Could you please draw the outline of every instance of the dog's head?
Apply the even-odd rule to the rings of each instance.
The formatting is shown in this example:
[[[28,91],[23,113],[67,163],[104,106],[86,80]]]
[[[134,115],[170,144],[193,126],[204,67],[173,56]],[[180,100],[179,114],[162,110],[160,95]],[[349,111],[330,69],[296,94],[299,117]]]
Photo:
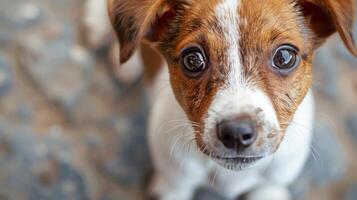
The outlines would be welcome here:
[[[265,156],[273,154],[278,148],[284,136],[285,131],[299,105],[307,94],[312,82],[312,61],[315,50],[334,32],[338,32],[347,48],[356,56],[357,52],[352,35],[354,13],[354,0],[185,0],[109,0],[109,12],[121,46],[120,58],[122,63],[129,59],[136,47],[142,42],[148,43],[159,51],[168,63],[171,85],[178,101],[188,117],[194,124],[196,142],[201,151],[214,157],[217,162],[228,168],[239,169]]]

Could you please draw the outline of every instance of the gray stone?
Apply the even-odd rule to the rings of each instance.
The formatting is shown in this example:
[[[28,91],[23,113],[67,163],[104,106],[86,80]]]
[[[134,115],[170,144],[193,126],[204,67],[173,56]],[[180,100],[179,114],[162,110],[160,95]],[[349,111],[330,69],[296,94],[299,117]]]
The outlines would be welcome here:
[[[25,104],[20,104],[17,108],[16,112],[16,116],[20,119],[27,120],[31,120],[33,116],[33,109],[30,105],[23,103]]]
[[[84,181],[85,180],[79,171],[75,169],[68,163],[64,163],[58,162],[54,166],[50,166],[48,170],[50,170],[49,174],[45,174],[48,172],[44,172],[44,174],[35,174],[35,177],[32,178],[32,184],[28,186],[30,190],[29,193],[29,199],[33,200],[44,199],[49,199],[60,200],[64,199],[75,200],[84,200],[89,199],[86,184]]]
[[[25,126],[18,126],[14,127],[9,123],[0,121],[0,167],[3,174],[6,174],[6,179],[0,177],[1,187],[0,194],[4,196],[9,196],[13,199],[21,199],[20,196],[24,196],[31,200],[46,199],[63,200],[61,199],[76,200],[85,200],[89,199],[89,193],[86,181],[85,176],[82,172],[75,168],[73,162],[71,162],[75,152],[73,148],[69,145],[69,141],[60,132],[60,128],[53,128],[49,134],[45,136],[38,136],[32,132],[31,127]],[[71,156],[64,157],[63,154]]]
[[[357,58],[350,53],[346,48],[342,42],[337,45],[336,50],[338,54],[343,60],[348,62],[349,63],[351,67],[356,68],[357,68]]]
[[[16,36],[19,32],[24,30],[28,28],[33,28],[33,26],[38,24],[43,20],[44,13],[41,7],[35,3],[23,0],[19,0],[15,1],[11,0],[2,0],[0,3],[0,47],[3,47],[9,44]]]
[[[43,14],[43,12],[41,8],[36,4],[32,2],[20,0],[21,1],[12,1],[6,0],[0,4],[2,4],[2,14],[8,21],[12,28],[21,29],[33,26],[41,21]]]
[[[85,93],[81,98],[80,104],[75,105],[71,111],[70,109],[71,120],[77,122],[84,122],[88,123],[105,124],[111,127],[111,123],[120,112],[119,109],[123,107],[123,102],[122,104],[118,104],[121,100],[125,98],[125,96],[121,96],[121,92],[111,79],[107,78],[110,72],[107,70],[105,65],[100,64],[95,67],[93,72],[90,73],[92,77],[88,77],[88,82],[90,82],[89,92]],[[136,99],[134,98],[130,98],[129,105],[133,100],[135,103]]]
[[[347,117],[346,124],[348,128],[348,129],[352,136],[355,140],[357,143],[357,113],[354,113],[352,114]]]
[[[2,167],[6,165],[12,157],[13,155],[13,150],[11,145],[11,141],[9,141],[9,137],[4,136],[3,133],[0,133],[0,167]],[[1,129],[0,132],[2,131]]]
[[[91,76],[91,72],[94,66],[93,62],[87,52],[84,48],[73,43],[74,35],[73,25],[70,23],[65,23],[62,25],[54,22],[43,28],[43,31],[28,33],[26,38],[19,43],[19,47],[20,53],[18,58],[21,62],[23,68],[28,74],[34,82],[36,86],[40,88],[47,97],[58,104],[68,112],[70,112],[87,91],[90,83]]]
[[[11,39],[14,32],[14,30],[10,27],[8,22],[5,18],[5,17],[0,14],[0,28],[1,26],[0,35],[0,47],[2,47],[8,44],[8,43]]]
[[[349,188],[348,188],[344,198],[344,200],[356,200],[357,198],[357,183],[352,184]]]
[[[0,55],[0,98],[7,93],[10,89],[12,85],[12,73],[11,73],[9,64],[5,59],[4,57]]]
[[[110,160],[104,164],[104,172],[117,180],[121,184],[127,186],[139,188],[144,186],[145,182],[152,172],[152,167],[147,143],[146,134],[146,113],[145,104],[141,104],[141,107],[138,107],[129,121],[130,123],[126,125],[131,128],[121,127],[125,129],[118,131],[127,131],[118,138],[118,149],[114,153],[116,154],[115,158]]]
[[[334,101],[338,100],[339,95],[338,82],[338,72],[337,67],[336,58],[331,51],[331,49],[327,47],[323,47],[325,48],[322,48],[317,52],[316,57],[314,61],[314,74],[315,74],[317,78],[315,78],[314,86],[326,96],[331,100],[335,100]]]
[[[5,46],[11,37],[11,33],[10,35],[7,31],[1,31],[0,34],[0,47],[1,47]],[[4,27],[2,26],[0,25],[0,27]]]

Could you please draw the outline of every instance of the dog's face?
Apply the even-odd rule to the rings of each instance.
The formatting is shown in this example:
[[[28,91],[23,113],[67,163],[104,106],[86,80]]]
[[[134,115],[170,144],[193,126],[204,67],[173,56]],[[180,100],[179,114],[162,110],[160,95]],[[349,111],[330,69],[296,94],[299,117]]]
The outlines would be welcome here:
[[[352,0],[185,0],[111,0],[109,7],[110,14],[121,44],[121,61],[125,62],[139,43],[144,41],[157,48],[164,57],[169,67],[171,85],[178,101],[188,117],[192,121],[197,145],[203,153],[211,156],[220,164],[231,169],[241,169],[266,156],[273,154],[278,148],[284,137],[285,130],[292,120],[294,114],[311,86],[313,53],[329,35],[337,31],[350,51],[357,55],[351,32],[353,23],[354,7]]]

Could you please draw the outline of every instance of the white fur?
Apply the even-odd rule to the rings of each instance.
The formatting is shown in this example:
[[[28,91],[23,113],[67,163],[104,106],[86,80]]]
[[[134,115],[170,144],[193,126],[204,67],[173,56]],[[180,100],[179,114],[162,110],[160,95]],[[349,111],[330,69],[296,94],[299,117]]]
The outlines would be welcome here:
[[[239,55],[239,38],[240,38],[238,25],[239,23],[239,17],[237,12],[239,4],[239,0],[226,0],[219,4],[218,4],[215,11],[217,16],[219,25],[223,28],[224,34],[223,36],[225,41],[227,41],[229,46],[228,51],[228,64],[230,68],[230,75],[228,78],[228,82],[231,85],[236,85],[237,81],[241,81],[242,76],[241,71],[242,66]]]
[[[258,188],[253,192],[248,194],[246,198],[249,200],[288,200],[292,199],[292,198],[287,188],[279,186],[280,185],[268,185]]]

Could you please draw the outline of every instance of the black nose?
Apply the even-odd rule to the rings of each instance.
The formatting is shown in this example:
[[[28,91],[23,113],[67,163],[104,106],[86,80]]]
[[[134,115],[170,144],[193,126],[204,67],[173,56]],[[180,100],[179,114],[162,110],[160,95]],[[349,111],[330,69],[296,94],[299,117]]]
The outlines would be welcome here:
[[[217,131],[218,137],[225,146],[230,149],[235,149],[240,150],[248,147],[254,143],[257,137],[256,129],[256,125],[255,124],[252,120],[248,119],[243,119],[239,120],[234,120],[224,121],[217,125]]]

